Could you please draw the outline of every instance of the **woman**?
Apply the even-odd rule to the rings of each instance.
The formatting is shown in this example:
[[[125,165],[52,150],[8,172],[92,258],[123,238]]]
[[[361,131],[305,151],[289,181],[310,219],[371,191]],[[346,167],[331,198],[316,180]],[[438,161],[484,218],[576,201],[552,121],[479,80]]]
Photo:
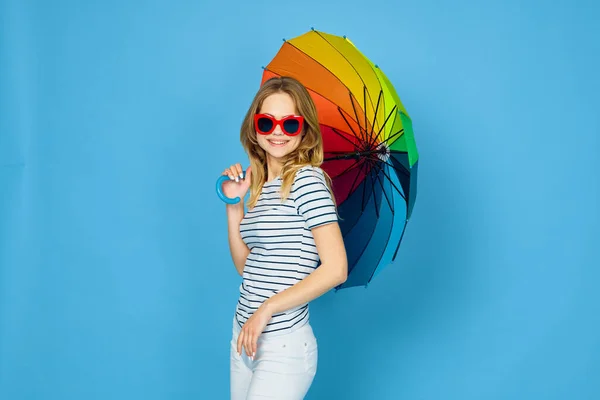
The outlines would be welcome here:
[[[249,157],[250,163],[245,175],[240,164],[233,165],[223,173],[231,179],[222,185],[225,196],[243,198],[250,191],[246,215],[243,202],[227,206],[229,245],[233,261],[238,272],[243,277],[233,323],[233,335],[231,343],[231,399],[303,399],[311,385],[317,368],[317,342],[309,321],[308,302],[347,280],[347,260],[329,177],[320,167],[323,160],[323,144],[315,106],[308,92],[300,82],[287,76],[267,80],[255,96],[241,127],[241,141]]]

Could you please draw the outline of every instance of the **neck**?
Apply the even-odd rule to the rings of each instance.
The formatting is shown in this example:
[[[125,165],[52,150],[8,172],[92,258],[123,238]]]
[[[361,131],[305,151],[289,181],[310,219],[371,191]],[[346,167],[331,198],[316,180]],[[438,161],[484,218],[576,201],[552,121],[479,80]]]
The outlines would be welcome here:
[[[281,161],[270,156],[268,156],[267,159],[267,173],[268,171],[267,181],[270,181],[274,179],[281,174],[282,166],[283,166]]]

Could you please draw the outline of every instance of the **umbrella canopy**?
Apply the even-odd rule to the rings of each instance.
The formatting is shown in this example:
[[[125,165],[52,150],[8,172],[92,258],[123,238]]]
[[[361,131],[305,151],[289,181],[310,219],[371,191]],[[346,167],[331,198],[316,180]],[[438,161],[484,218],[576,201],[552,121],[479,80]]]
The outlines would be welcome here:
[[[308,90],[317,107],[320,126],[324,141],[325,161],[322,167],[333,178],[333,190],[339,207],[340,223],[348,255],[349,269],[348,280],[336,289],[357,286],[365,286],[386,266],[395,260],[408,221],[411,216],[416,197],[418,156],[411,119],[392,84],[380,68],[363,55],[349,39],[313,30],[286,41],[263,71],[262,83],[273,77],[288,76],[299,80]]]
[[[411,119],[394,88],[382,70],[363,55],[347,38],[312,30],[291,40],[286,40],[270,63],[264,68],[262,83],[273,77],[288,76],[299,80],[308,90],[316,105],[324,143],[325,159],[322,167],[333,180],[333,189],[340,217],[340,227],[343,235],[348,258],[348,279],[336,289],[367,285],[384,267],[394,262],[416,199],[418,156]],[[217,180],[217,193],[222,200],[231,204],[239,202],[240,198],[231,199],[224,196],[220,185],[229,178],[222,176]]]

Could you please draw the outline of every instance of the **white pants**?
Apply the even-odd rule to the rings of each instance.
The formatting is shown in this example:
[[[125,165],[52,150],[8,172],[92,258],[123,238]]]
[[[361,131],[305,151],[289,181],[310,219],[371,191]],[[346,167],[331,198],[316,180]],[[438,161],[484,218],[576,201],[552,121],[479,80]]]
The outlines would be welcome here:
[[[237,354],[237,342],[240,329],[238,323],[234,320],[233,332],[230,347],[230,384],[231,400],[275,399],[280,400],[303,399],[312,384],[317,369],[318,351],[317,342],[312,329],[309,323],[290,333],[269,337],[259,336],[256,355],[254,360],[249,359],[242,347],[242,355]]]

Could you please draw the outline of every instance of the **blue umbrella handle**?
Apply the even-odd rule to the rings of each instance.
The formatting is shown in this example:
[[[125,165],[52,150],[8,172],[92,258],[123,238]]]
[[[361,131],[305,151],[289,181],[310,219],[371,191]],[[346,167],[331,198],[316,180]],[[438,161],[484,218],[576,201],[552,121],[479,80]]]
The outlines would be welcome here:
[[[225,182],[231,179],[229,177],[225,175],[221,175],[218,179],[216,183],[216,188],[217,194],[222,201],[228,204],[236,204],[240,202],[241,201],[240,197],[230,198],[226,196],[225,195],[222,190],[222,186],[224,182]],[[245,171],[243,171],[242,174],[245,178]]]

